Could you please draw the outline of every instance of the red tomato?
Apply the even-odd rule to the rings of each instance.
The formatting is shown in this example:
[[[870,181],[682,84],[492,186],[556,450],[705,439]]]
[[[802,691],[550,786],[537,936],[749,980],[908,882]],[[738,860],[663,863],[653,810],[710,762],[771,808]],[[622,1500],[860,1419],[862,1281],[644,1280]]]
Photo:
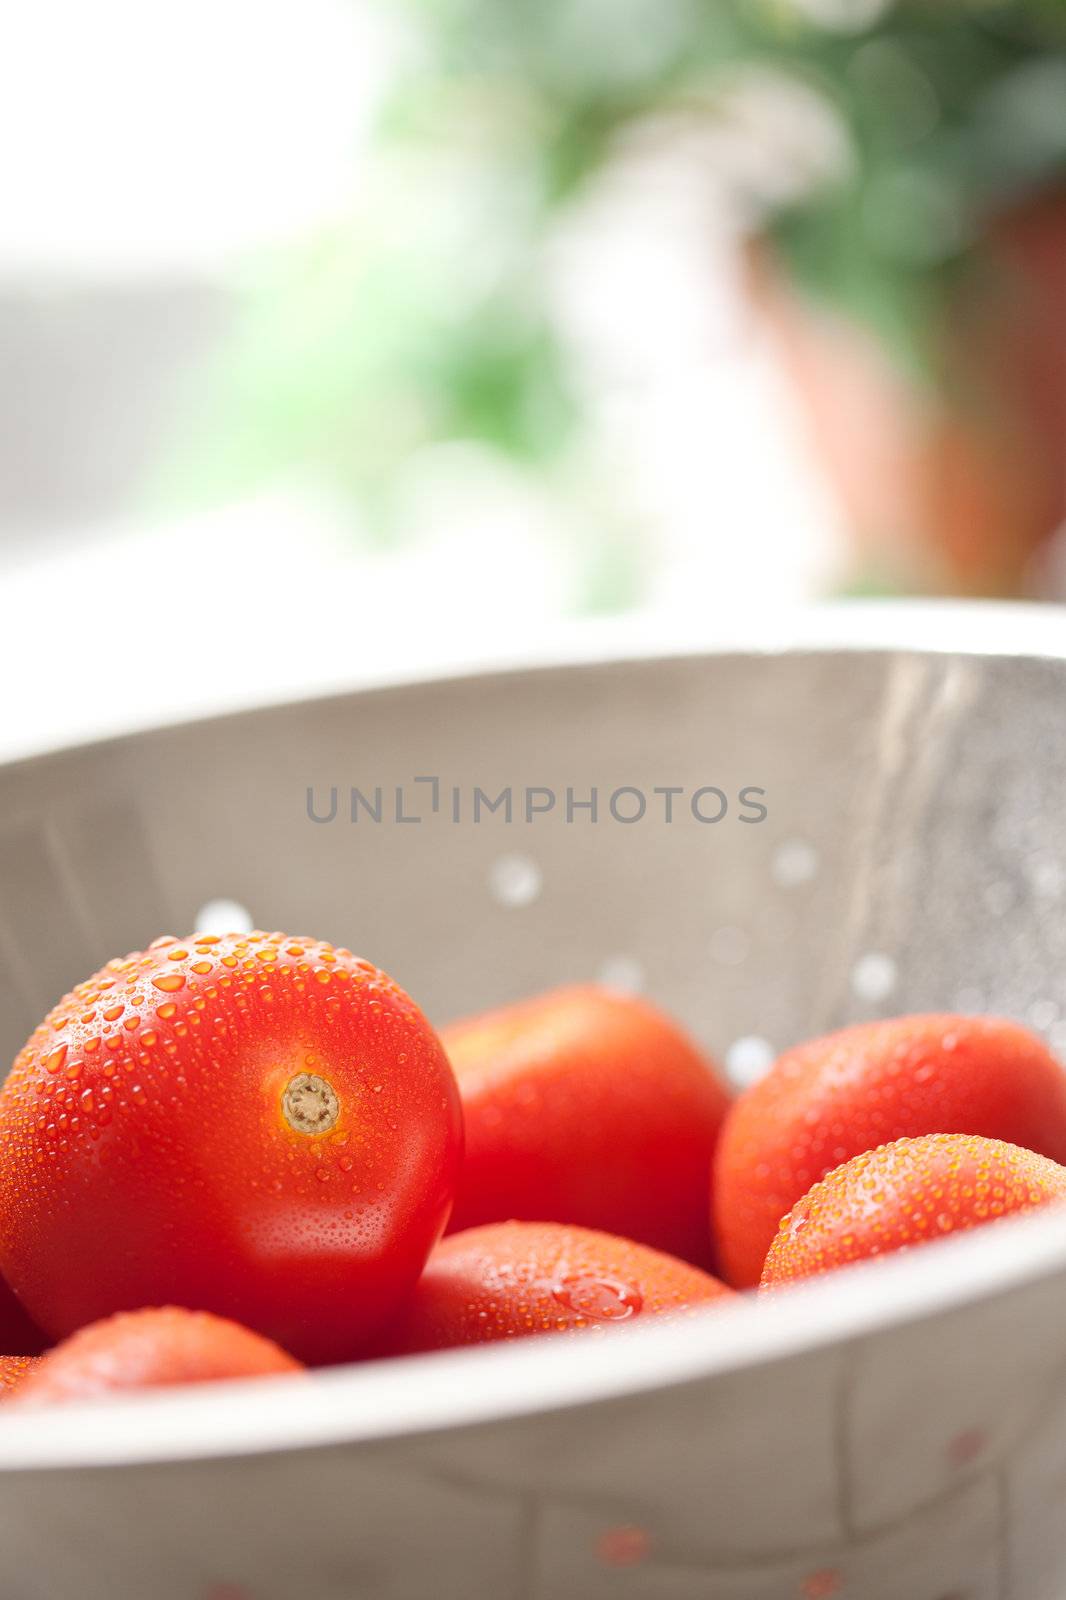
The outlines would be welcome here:
[[[408,1295],[446,1222],[461,1154],[461,1114],[455,1084],[440,1042],[413,1001],[384,974],[349,953],[309,939],[255,934],[158,940],[148,952],[113,962],[63,1000],[25,1046],[0,1094],[0,1266],[35,1319],[55,1339],[116,1310],[173,1302],[234,1317],[313,1363],[347,1359],[365,1347]]]
[[[765,1289],[826,1272],[856,1261],[897,1251],[980,1226],[1012,1214],[1066,1200],[1066,1167],[1017,1146],[969,1135],[934,1135],[902,1139],[858,1156],[839,1167],[802,1197],[782,1221],[765,1263],[760,1286]]]
[[[24,1381],[40,1363],[37,1357],[21,1355],[0,1356],[0,1402],[6,1401],[16,1390],[20,1389]]]
[[[558,1332],[597,1331],[635,1321],[639,1316],[684,1315],[710,1302],[733,1297],[725,1286],[696,1267],[637,1243],[595,1231],[554,1223],[509,1222],[476,1227],[443,1240],[431,1257],[407,1315],[390,1340],[386,1353],[402,1354]]]
[[[20,1356],[38,1355],[46,1346],[47,1341],[40,1329],[36,1327],[7,1283],[0,1279],[0,1350],[15,1352]]]
[[[450,1231],[511,1218],[568,1222],[617,1233],[705,1264],[711,1252],[705,1199],[713,1151],[728,1097],[712,1066],[675,1024],[644,1002],[593,985],[562,989],[446,1027],[441,1036],[459,1081],[466,1131],[466,1155]]]
[[[1037,1037],[1009,1020],[925,1014],[859,1025],[796,1047],[780,1057],[766,1077],[737,1099],[728,1115],[717,1153],[713,1206],[722,1265],[728,1280],[739,1286],[756,1284],[781,1218],[812,1185],[844,1161],[894,1139],[932,1133],[970,1133],[1030,1148],[1059,1161],[1066,1161],[1066,1073]]]
[[[82,1329],[36,1361],[19,1386],[17,1404],[36,1405],[87,1399],[116,1391],[302,1372],[302,1366],[274,1343],[233,1322],[207,1313],[167,1307],[120,1313]]]

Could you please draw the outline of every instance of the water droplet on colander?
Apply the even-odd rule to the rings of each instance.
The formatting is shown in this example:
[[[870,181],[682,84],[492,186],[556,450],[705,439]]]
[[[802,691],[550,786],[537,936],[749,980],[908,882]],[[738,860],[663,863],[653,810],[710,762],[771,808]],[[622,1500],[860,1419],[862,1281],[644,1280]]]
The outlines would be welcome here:
[[[514,908],[522,908],[535,902],[542,890],[543,880],[540,868],[531,858],[521,855],[513,854],[499,857],[491,866],[489,876],[489,887],[494,898],[502,905]]]
[[[228,933],[246,933],[252,930],[253,919],[250,913],[242,904],[231,899],[219,898],[204,903],[196,914],[194,922],[196,932],[211,935],[220,935]]]
[[[771,861],[771,875],[776,885],[782,888],[793,888],[814,880],[820,863],[817,852],[809,842],[797,838],[784,841],[775,851]]]
[[[1032,1027],[1039,1031],[1047,1031],[1058,1021],[1058,1006],[1055,1001],[1048,999],[1038,999],[1029,1006],[1027,1013],[1027,1020]]]
[[[775,1050],[768,1040],[759,1036],[750,1035],[738,1038],[729,1046],[725,1054],[725,1066],[731,1082],[738,1088],[746,1088],[763,1076],[772,1064],[775,1057]]]
[[[851,984],[853,991],[859,998],[872,1002],[878,1002],[888,997],[896,987],[898,976],[897,964],[892,957],[881,952],[869,952],[857,960],[851,972]]]
[[[637,1289],[619,1280],[591,1275],[578,1274],[566,1278],[552,1288],[553,1298],[562,1306],[580,1316],[606,1322],[623,1321],[639,1314],[643,1306],[643,1297]]]
[[[1033,888],[1038,896],[1048,899],[1058,899],[1066,886],[1066,869],[1060,861],[1051,857],[1042,857],[1030,864],[1029,873]]]

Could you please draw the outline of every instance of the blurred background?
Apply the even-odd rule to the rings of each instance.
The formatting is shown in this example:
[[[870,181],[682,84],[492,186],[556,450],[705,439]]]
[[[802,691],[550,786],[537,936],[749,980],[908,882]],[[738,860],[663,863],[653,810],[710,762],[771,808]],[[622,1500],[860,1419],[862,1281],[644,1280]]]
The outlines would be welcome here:
[[[1066,564],[1066,2],[1043,0],[198,0],[160,9],[125,0],[41,0],[8,16],[0,72],[0,669],[9,688],[0,742],[8,755],[213,704],[550,644],[583,619],[623,616],[689,632],[845,593],[1064,598]]]

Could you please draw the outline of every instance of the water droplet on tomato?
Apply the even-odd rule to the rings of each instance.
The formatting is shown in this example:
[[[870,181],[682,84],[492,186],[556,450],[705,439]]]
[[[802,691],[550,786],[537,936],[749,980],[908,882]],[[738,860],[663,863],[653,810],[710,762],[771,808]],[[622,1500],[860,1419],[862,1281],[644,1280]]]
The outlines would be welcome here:
[[[166,973],[153,978],[152,983],[155,988],[164,992],[175,992],[183,988],[185,984],[184,974],[176,973]]]
[[[579,1274],[565,1278],[551,1289],[553,1296],[559,1304],[579,1315],[601,1321],[617,1321],[626,1320],[639,1314],[643,1306],[643,1297],[637,1289],[619,1280],[603,1277]]]

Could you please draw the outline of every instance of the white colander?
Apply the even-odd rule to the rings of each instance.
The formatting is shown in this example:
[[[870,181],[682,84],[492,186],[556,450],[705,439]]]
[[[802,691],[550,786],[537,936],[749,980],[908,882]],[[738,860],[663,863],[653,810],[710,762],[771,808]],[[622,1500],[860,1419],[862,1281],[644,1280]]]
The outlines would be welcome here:
[[[58,752],[0,769],[0,1018],[8,1058],[57,996],[108,958],[216,915],[332,938],[383,964],[438,1021],[572,979],[596,978],[646,989],[745,1081],[793,1040],[860,1018],[928,1008],[1010,1013],[1066,1046],[1066,623],[1059,614],[907,608],[818,620],[802,645],[588,661],[331,696]],[[705,1600],[1055,1600],[1066,1591],[1066,1220],[1047,1213],[842,1274],[765,1306],[747,1301],[684,1323],[343,1369],[306,1381],[214,1386],[49,1413],[0,1415],[0,1592],[5,1600]],[[474,821],[473,790],[513,801]],[[349,821],[353,786],[382,814]]]

